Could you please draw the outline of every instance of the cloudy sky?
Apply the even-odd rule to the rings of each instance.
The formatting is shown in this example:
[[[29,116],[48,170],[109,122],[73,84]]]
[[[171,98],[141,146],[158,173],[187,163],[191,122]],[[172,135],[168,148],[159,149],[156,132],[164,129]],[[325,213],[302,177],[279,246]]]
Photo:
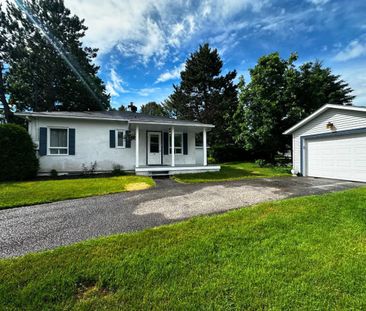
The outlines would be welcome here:
[[[84,44],[101,49],[96,62],[101,66],[100,75],[106,83],[111,96],[114,108],[132,101],[139,105],[153,100],[159,102],[164,100],[172,91],[172,84],[179,82],[179,74],[186,59],[201,44],[207,42],[213,47],[217,48],[224,62],[224,72],[235,69],[248,80],[248,68],[253,67],[260,56],[278,50],[284,59],[293,51],[299,54],[299,64],[303,62],[318,59],[351,84],[357,96],[354,104],[366,106],[366,1],[358,0],[339,1],[327,0],[286,1],[252,0],[204,0],[200,1],[162,0],[147,1],[143,0],[65,0],[66,5],[78,16],[85,19],[88,29]]]

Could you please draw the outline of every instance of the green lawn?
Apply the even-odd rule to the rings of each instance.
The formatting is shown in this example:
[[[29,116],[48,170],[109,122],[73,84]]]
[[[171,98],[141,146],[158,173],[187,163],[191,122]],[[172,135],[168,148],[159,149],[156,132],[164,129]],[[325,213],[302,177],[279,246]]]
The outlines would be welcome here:
[[[234,162],[228,163],[221,164],[221,170],[218,172],[211,172],[192,174],[180,174],[173,177],[176,181],[186,183],[216,182],[224,181],[237,180],[249,178],[277,177],[284,176],[290,176],[290,167],[260,167],[254,163],[250,162]]]
[[[154,181],[150,177],[134,176],[120,176],[118,177],[108,177],[54,180],[22,182],[12,182],[0,183],[0,209],[26,205],[57,201],[74,198],[78,198],[96,195],[101,195],[125,191],[145,189],[155,185]]]
[[[14,259],[0,261],[0,309],[22,309],[33,310],[50,309],[69,310],[139,310],[143,309],[186,310],[231,310],[235,309],[308,310],[361,310],[366,308],[366,187],[337,193],[277,201],[213,216],[198,217],[188,221],[135,233],[119,235],[85,242],[43,253],[34,254]]]

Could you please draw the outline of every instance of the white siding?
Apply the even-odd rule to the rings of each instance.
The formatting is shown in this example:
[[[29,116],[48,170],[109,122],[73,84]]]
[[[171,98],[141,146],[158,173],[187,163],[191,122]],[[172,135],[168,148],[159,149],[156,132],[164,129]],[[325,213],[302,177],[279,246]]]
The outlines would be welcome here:
[[[120,165],[125,170],[134,170],[135,166],[135,139],[131,143],[131,148],[110,148],[109,141],[109,131],[119,129],[124,130],[128,130],[128,123],[124,121],[108,121],[86,120],[51,118],[33,118],[29,124],[28,130],[34,142],[39,145],[39,127],[56,127],[75,128],[75,155],[48,155],[40,157],[40,173],[49,173],[53,168],[59,172],[81,172],[83,163],[89,167],[91,162],[97,161],[97,171],[108,171],[112,170],[114,165]],[[175,161],[176,165],[183,164],[195,164],[195,133],[187,129],[188,137],[188,155],[175,155]],[[139,164],[142,166],[147,165],[146,158],[146,129],[140,129]],[[163,164],[170,165],[171,161],[171,155],[163,155]]]
[[[300,128],[293,133],[293,166],[296,170],[301,171],[300,164],[300,137],[310,135],[316,134],[329,133],[333,131],[326,128],[326,124],[329,122],[333,123],[337,131],[347,130],[366,127],[366,112],[352,111],[334,109],[330,108],[316,118],[311,121]]]

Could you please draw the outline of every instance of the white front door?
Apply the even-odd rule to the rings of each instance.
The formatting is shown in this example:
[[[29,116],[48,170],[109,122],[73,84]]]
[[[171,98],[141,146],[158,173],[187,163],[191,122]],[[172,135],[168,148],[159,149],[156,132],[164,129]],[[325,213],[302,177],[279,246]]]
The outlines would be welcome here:
[[[148,147],[147,145],[148,150],[147,155],[148,159],[148,165],[161,165],[162,156],[161,143],[161,132],[148,132]]]

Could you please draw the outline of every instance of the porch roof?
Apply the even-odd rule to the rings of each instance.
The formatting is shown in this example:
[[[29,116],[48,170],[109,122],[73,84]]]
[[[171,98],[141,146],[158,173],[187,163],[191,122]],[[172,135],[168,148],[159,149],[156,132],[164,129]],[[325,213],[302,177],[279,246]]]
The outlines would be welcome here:
[[[129,112],[111,111],[99,111],[93,112],[89,111],[81,112],[57,111],[51,112],[19,112],[14,114],[20,117],[31,117],[54,118],[81,119],[98,120],[121,121],[125,121],[131,124],[149,124],[187,126],[192,127],[196,127],[213,128],[215,125],[202,123],[197,121],[180,120],[172,118],[166,117],[151,116],[146,114]]]

